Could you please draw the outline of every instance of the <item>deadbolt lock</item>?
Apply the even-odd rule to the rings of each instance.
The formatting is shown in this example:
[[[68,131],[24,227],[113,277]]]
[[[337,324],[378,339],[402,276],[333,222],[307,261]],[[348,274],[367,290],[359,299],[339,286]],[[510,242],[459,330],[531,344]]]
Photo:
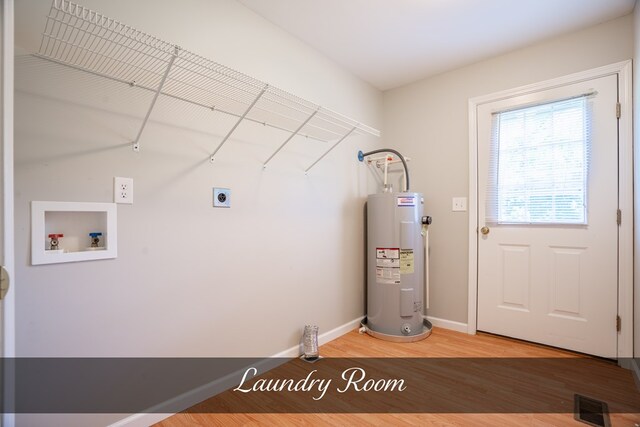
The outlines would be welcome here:
[[[490,228],[486,226],[483,226],[480,231],[484,235],[488,235],[490,231]]]

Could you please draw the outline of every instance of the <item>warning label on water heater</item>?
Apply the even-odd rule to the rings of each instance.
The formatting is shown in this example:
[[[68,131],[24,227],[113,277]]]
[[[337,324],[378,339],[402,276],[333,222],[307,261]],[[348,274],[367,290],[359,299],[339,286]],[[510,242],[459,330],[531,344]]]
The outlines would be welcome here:
[[[416,204],[416,198],[414,197],[397,197],[397,206],[415,206]]]
[[[400,284],[400,272],[401,268],[400,252],[400,248],[376,248],[376,282],[384,284]]]
[[[400,257],[400,249],[398,248],[376,248],[376,258],[379,259],[399,259]]]

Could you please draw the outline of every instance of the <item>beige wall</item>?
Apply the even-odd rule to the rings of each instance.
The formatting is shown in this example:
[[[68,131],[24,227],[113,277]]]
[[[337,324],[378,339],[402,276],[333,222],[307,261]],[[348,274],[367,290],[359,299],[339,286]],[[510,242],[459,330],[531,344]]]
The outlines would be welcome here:
[[[431,316],[462,322],[467,320],[468,215],[451,212],[451,196],[468,196],[468,132],[467,99],[633,57],[633,16],[628,16],[385,92],[383,101],[380,93],[235,2],[194,0],[179,2],[86,0],[84,4],[213,59],[374,126],[383,127],[383,141],[365,137],[351,138],[307,178],[299,172],[323,147],[297,144],[264,172],[259,166],[282,136],[250,127],[241,130],[222,153],[218,165],[200,164],[230,123],[172,103],[160,104],[144,136],[142,153],[133,156],[126,142],[135,134],[149,96],[30,60],[18,60],[18,90],[16,102],[16,203],[18,259],[18,350],[21,355],[153,355],[271,354],[296,344],[301,324],[315,322],[325,331],[363,314],[362,204],[373,180],[350,157],[358,148],[395,147],[411,158],[412,190],[425,193],[426,213],[434,217],[431,234]],[[120,257],[116,260],[43,267],[29,267],[29,200],[111,201],[111,178],[117,175],[135,178],[136,205],[119,207]],[[22,0],[16,4],[17,44],[29,51],[36,51],[49,0]],[[223,212],[209,208],[211,186],[232,187],[234,208]]]
[[[470,98],[516,87],[628,59],[633,56],[633,16],[624,17],[553,39],[497,57],[445,73],[384,93],[384,125],[383,144],[399,149],[405,155],[411,157],[412,189],[425,193],[425,212],[433,216],[433,224],[430,230],[431,244],[431,287],[429,316],[466,323],[467,319],[468,271],[468,213],[451,212],[451,197],[468,195],[468,167],[469,155],[468,102]]]
[[[220,152],[213,166],[207,158],[236,120],[203,109],[161,99],[143,136],[141,153],[133,153],[130,146],[148,106],[150,94],[31,58],[17,59],[16,122],[16,246],[17,350],[19,356],[269,356],[298,344],[305,323],[317,324],[323,333],[364,315],[363,203],[370,188],[367,170],[356,159],[357,150],[378,148],[380,140],[360,135],[348,139],[305,176],[302,170],[327,148],[327,144],[297,139],[263,171],[262,163],[289,135],[257,125],[243,124]],[[380,127],[382,95],[377,91],[236,2],[223,0],[155,1],[110,1],[86,0],[81,3],[183,47],[375,127]],[[30,200],[111,202],[114,175],[134,178],[135,204],[118,206],[118,259],[111,260],[30,267]],[[50,0],[22,0],[16,3],[17,45],[29,51],[37,50]],[[232,209],[211,208],[213,186],[232,188]]]
[[[637,63],[640,58],[640,8],[637,1],[633,14],[634,31],[633,35],[634,43],[634,71],[633,75],[634,85],[633,103],[634,107],[634,203],[635,216],[634,231],[634,342],[634,358],[640,358],[640,245],[640,167],[638,167],[640,155],[640,67]]]

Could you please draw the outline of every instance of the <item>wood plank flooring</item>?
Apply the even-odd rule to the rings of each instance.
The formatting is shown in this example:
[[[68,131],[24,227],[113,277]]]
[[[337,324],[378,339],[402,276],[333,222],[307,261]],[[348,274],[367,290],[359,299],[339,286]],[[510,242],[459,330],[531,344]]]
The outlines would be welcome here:
[[[432,414],[343,414],[315,413],[305,414],[243,413],[193,413],[185,412],[170,417],[155,426],[162,427],[211,426],[402,426],[581,426],[587,425],[574,420],[572,414],[546,414],[542,413],[526,414],[464,414],[454,413]],[[452,358],[472,357],[477,358],[590,358],[566,351],[507,338],[480,333],[474,336],[434,327],[432,335],[424,341],[404,344],[386,342],[353,331],[321,347],[320,352],[325,357],[339,357]],[[597,366],[602,366],[606,376],[602,376],[601,384],[591,384],[587,386],[609,391],[636,408],[640,402],[640,393],[636,387],[630,371],[619,368],[607,361],[593,360]],[[612,413],[610,417],[612,426],[640,427],[640,411],[636,413]],[[216,400],[231,398],[231,392],[226,392],[200,404],[205,405]],[[559,392],[568,393],[571,386],[566,382],[555,386]]]

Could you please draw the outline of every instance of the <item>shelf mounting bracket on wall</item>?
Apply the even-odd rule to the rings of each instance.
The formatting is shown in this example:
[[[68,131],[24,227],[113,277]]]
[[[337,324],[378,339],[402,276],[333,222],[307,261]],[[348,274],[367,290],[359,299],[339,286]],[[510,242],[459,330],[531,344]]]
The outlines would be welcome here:
[[[220,149],[225,143],[236,129],[239,125],[241,123],[267,90],[270,85],[266,84],[259,94],[255,98],[253,101],[245,111],[239,118],[234,125],[226,135],[218,146],[211,155],[209,160],[213,163],[215,160],[215,156]]]
[[[320,106],[292,133],[284,142],[263,164],[263,168],[266,168],[267,165],[277,153],[281,151],[288,142],[295,137],[310,120],[320,111]]]
[[[166,81],[173,64],[179,52],[179,47],[174,45],[174,51],[168,62],[167,66],[156,90],[153,98],[144,119],[139,131],[133,143],[133,151],[139,152],[140,148],[139,140],[145,127],[158,98]]]
[[[357,126],[354,126],[351,130],[342,137],[332,146],[319,158],[304,171],[306,175],[311,168],[312,168],[319,162],[327,155],[338,145],[353,133],[357,128]]]

